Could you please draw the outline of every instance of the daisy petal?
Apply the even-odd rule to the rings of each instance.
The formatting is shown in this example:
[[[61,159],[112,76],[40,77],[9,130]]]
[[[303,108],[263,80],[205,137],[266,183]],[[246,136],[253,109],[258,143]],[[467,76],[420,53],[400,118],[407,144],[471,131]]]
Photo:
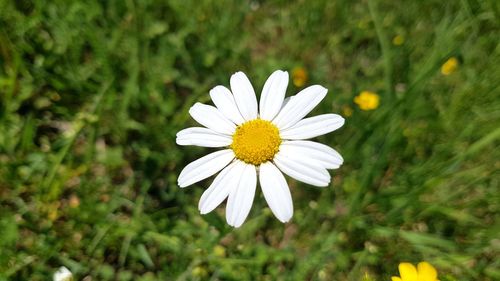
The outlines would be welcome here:
[[[435,268],[430,264],[427,262],[421,262],[417,265],[418,271],[418,279],[421,280],[432,281],[436,281],[437,279],[437,272]]]
[[[345,121],[340,115],[334,114],[324,114],[320,115],[303,119],[295,124],[295,125],[287,129],[280,132],[280,136],[284,139],[307,139],[312,138],[329,133],[343,126]]]
[[[257,118],[258,111],[256,95],[252,85],[246,75],[242,72],[237,72],[231,76],[230,81],[231,90],[234,96],[235,101],[242,116],[246,120],[252,120]]]
[[[229,146],[232,142],[231,137],[217,133],[208,128],[196,127],[184,129],[177,133],[176,142],[179,145],[192,145],[206,147],[220,147]]]
[[[241,226],[247,217],[250,211],[253,201],[255,193],[257,178],[255,166],[239,161],[240,165],[244,165],[243,171],[241,174],[238,185],[234,188],[231,191],[228,198],[226,212],[226,219],[228,224],[236,228]]]
[[[293,214],[293,203],[289,188],[283,175],[275,165],[270,162],[265,163],[260,165],[259,174],[260,184],[265,198],[274,215],[283,223],[288,222],[291,218]]]
[[[185,167],[181,172],[178,178],[178,185],[182,188],[193,184],[213,175],[222,169],[232,161],[235,157],[234,153],[230,148],[225,150],[217,151],[200,158],[192,162]]]
[[[192,117],[200,124],[214,131],[222,134],[231,135],[235,132],[236,125],[230,121],[218,110],[213,106],[197,103],[190,108],[189,112]]]
[[[230,192],[236,185],[242,173],[245,166],[240,164],[242,163],[238,161],[235,161],[221,171],[216,177],[212,183],[206,191],[203,194],[200,199],[199,204],[199,209],[201,214],[206,214],[210,212],[222,203],[226,199]]]
[[[417,281],[417,271],[414,265],[410,263],[400,263],[399,265],[399,269],[400,275],[402,280],[407,281]]]
[[[393,276],[392,278],[391,276],[391,281],[401,281],[403,280],[399,277]]]
[[[287,104],[281,110],[273,121],[274,124],[281,130],[286,129],[294,125],[305,116],[325,97],[328,90],[320,85],[313,85],[301,91],[296,95],[291,97]]]
[[[233,122],[238,125],[242,124],[245,121],[241,115],[234,99],[233,95],[230,90],[223,86],[215,86],[210,92],[210,96],[212,100],[216,106],[224,115],[224,116]]]
[[[280,109],[280,111],[287,105],[291,98],[292,97],[286,97],[283,101],[282,105]]]
[[[328,186],[331,178],[327,170],[323,167],[314,165],[310,163],[301,155],[296,155],[284,154],[281,150],[274,156],[274,162],[278,168],[286,174],[295,179],[308,184],[321,187]]]
[[[309,141],[286,141],[281,144],[280,149],[285,155],[295,155],[303,158],[305,162],[311,163],[328,169],[336,169],[340,167],[343,163],[343,158],[337,151],[330,147],[326,145],[315,142]]]
[[[259,107],[260,109],[260,118],[266,120],[272,120],[278,113],[282,107],[287,87],[289,80],[288,72],[277,70],[268,78],[264,85],[261,98]]]

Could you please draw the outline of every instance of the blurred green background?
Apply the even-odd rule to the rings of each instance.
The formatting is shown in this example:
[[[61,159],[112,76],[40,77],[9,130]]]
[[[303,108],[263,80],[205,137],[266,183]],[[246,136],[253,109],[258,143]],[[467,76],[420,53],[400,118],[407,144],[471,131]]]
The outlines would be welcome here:
[[[398,262],[427,260],[438,269],[440,280],[500,280],[500,148],[500,2],[493,0],[358,1],[338,0],[299,1],[135,0],[84,1],[0,0],[0,280],[49,280],[57,267],[68,266],[78,280],[387,280],[397,274]],[[320,84],[330,89],[327,97],[314,113],[336,112],[346,117],[346,126],[317,140],[335,147],[345,157],[345,165],[332,172],[333,179],[329,188],[314,188],[287,178],[293,193],[295,213],[291,223],[281,224],[271,213],[259,189],[247,222],[238,230],[226,225],[223,206],[203,217],[197,210],[198,200],[211,179],[182,190],[176,185],[176,177],[185,165],[211,150],[175,145],[176,131],[195,124],[186,112],[195,101],[209,102],[208,90],[219,84],[228,86],[230,75],[239,70],[246,72],[259,95],[267,75],[278,69],[291,71],[298,66],[308,74],[306,85]],[[363,112],[352,100],[365,89],[380,96],[379,108]],[[445,76],[440,67],[451,57],[458,59],[458,67]],[[290,83],[288,96],[301,89]]]

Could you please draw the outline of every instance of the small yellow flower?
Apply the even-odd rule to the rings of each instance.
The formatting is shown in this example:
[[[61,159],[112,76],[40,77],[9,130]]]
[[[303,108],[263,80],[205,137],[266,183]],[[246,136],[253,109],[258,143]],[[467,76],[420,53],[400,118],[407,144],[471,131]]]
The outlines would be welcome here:
[[[213,249],[213,252],[215,256],[220,257],[225,257],[226,253],[225,249],[224,247],[220,245],[216,245]]]
[[[203,267],[201,266],[195,266],[197,267],[193,268],[192,272],[191,272],[193,276],[198,277],[202,277],[202,278],[207,276],[208,274],[207,270]]]
[[[403,44],[405,40],[405,38],[401,35],[397,35],[393,38],[392,42],[394,45],[399,46]]]
[[[297,87],[299,88],[304,86],[306,83],[308,79],[308,75],[306,70],[302,67],[296,67],[292,69],[292,76],[293,84]]]
[[[441,73],[444,75],[449,75],[455,71],[458,67],[459,62],[457,58],[455,57],[450,57],[441,67]]]
[[[342,107],[343,115],[347,117],[351,117],[353,113],[353,109],[349,106],[347,105],[345,105]]]
[[[61,202],[57,201],[53,203],[52,203],[47,206],[47,216],[49,220],[53,222],[54,221],[59,217],[59,211],[60,203]]]
[[[380,102],[380,98],[379,97],[376,93],[369,91],[362,91],[359,95],[354,98],[354,103],[356,103],[359,107],[361,109],[366,111],[371,110],[378,108]]]
[[[419,263],[416,268],[413,264],[409,263],[399,263],[399,269],[400,277],[393,276],[391,279],[393,281],[439,281],[437,278],[437,272],[435,268],[429,263],[424,261]]]

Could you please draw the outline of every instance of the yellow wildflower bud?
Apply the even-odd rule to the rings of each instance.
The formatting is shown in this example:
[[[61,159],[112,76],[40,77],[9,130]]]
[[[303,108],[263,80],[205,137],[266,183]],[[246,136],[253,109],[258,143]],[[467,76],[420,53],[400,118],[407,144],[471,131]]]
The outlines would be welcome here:
[[[220,257],[225,257],[226,253],[225,249],[224,247],[220,245],[216,245],[213,249],[213,252],[215,256]]]
[[[455,57],[451,57],[442,65],[441,69],[441,73],[444,75],[448,75],[454,72],[458,67],[459,62],[457,58]]]
[[[378,108],[380,100],[379,96],[375,93],[370,91],[362,91],[359,95],[354,98],[354,103],[356,103],[359,107],[361,109],[366,111],[371,110]]]
[[[344,116],[348,117],[352,116],[353,112],[353,110],[350,106],[346,105],[345,104],[342,108],[343,114]]]
[[[59,216],[59,211],[60,203],[61,202],[57,201],[56,202],[49,204],[47,210],[48,208],[47,216],[50,221],[55,221]]]
[[[393,38],[392,42],[394,45],[399,46],[403,44],[405,40],[403,36],[401,35],[397,35]]]
[[[302,67],[296,67],[292,69],[292,78],[293,84],[297,87],[302,87],[306,84],[308,77],[306,70]]]
[[[196,277],[206,277],[208,274],[207,270],[204,267],[200,266],[196,266],[192,271],[192,275]]]

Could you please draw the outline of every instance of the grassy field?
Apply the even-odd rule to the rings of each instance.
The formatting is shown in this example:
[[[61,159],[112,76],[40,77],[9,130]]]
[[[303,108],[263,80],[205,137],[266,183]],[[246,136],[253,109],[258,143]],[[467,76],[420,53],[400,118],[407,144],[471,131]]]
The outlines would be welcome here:
[[[49,280],[60,265],[71,269],[76,280],[367,280],[391,280],[400,262],[428,261],[438,269],[440,281],[500,281],[500,3],[494,0],[357,1],[339,0],[298,1],[136,0],[82,1],[0,0],[0,280]],[[240,70],[248,75],[259,95],[267,75],[278,69],[291,71],[298,66],[308,74],[306,85],[321,84],[330,91],[314,114],[336,112],[347,118],[344,128],[317,139],[337,149],[345,158],[344,166],[332,172],[333,181],[328,188],[315,188],[287,178],[294,201],[294,218],[285,225],[275,219],[258,189],[249,219],[237,230],[226,225],[223,206],[208,215],[199,215],[198,200],[211,179],[182,190],[176,184],[178,173],[187,164],[211,150],[175,145],[175,132],[195,124],[186,111],[196,102],[209,102],[208,90],[219,84],[228,86],[231,74]],[[380,97],[380,105],[372,111],[361,110],[353,100],[361,91],[372,91]],[[452,57],[459,63],[447,72],[441,66]],[[301,88],[290,83],[287,95],[295,94]]]

